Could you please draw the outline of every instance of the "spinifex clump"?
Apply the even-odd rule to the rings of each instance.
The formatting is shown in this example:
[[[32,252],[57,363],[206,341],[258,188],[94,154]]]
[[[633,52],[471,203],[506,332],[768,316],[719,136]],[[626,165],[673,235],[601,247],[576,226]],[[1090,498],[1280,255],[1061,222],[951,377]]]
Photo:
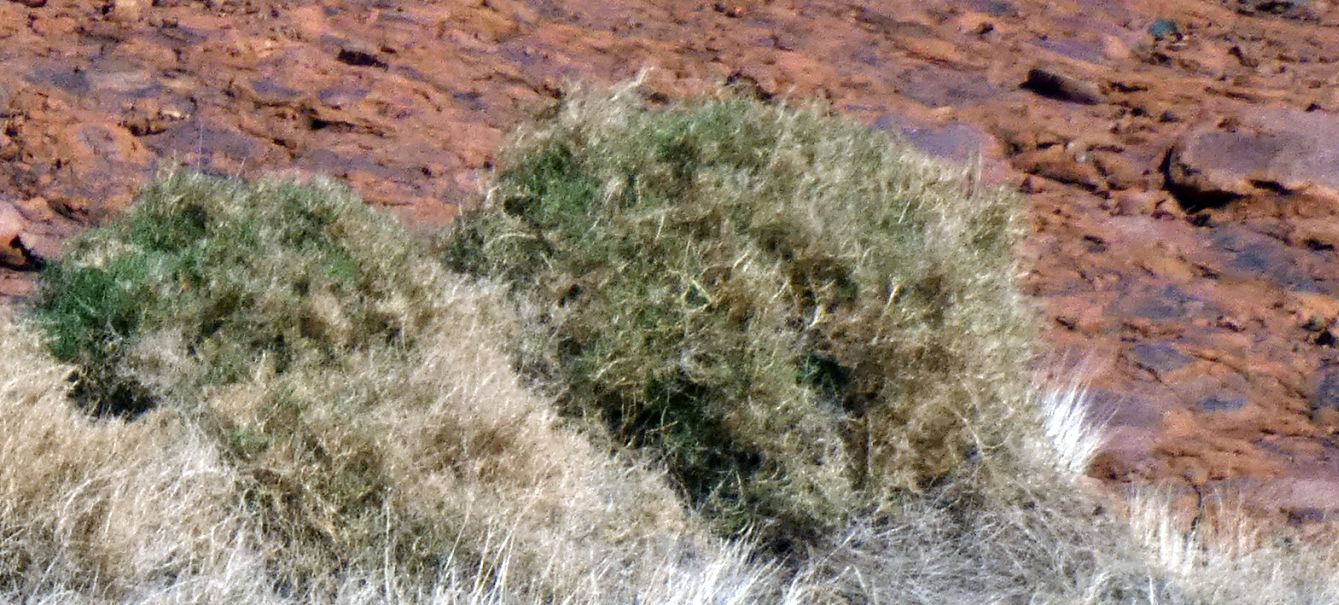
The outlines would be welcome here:
[[[578,94],[564,101],[551,119],[520,135],[506,151],[485,205],[464,217],[441,243],[451,268],[502,280],[524,298],[539,329],[522,335],[516,346],[523,369],[559,389],[567,412],[602,423],[616,440],[655,453],[691,500],[715,515],[729,533],[749,528],[783,542],[817,535],[839,524],[851,512],[889,503],[896,494],[918,490],[963,468],[964,460],[985,461],[1022,421],[1008,422],[1026,395],[1031,318],[1015,288],[1012,246],[1021,233],[1018,201],[1004,192],[975,187],[965,173],[927,161],[897,140],[815,111],[726,97],[659,111],[643,110],[629,94],[610,98]]]
[[[93,412],[125,415],[143,411],[153,394],[133,376],[128,363],[149,337],[169,329],[208,370],[203,382],[216,384],[235,381],[250,374],[263,359],[281,372],[297,363],[331,360],[351,350],[390,343],[413,335],[429,318],[428,310],[406,302],[430,297],[424,285],[412,279],[414,247],[393,219],[373,212],[349,191],[324,181],[307,186],[284,182],[247,183],[180,172],[152,183],[128,214],[74,242],[63,260],[43,273],[36,318],[49,334],[54,355],[79,367],[78,395]]]

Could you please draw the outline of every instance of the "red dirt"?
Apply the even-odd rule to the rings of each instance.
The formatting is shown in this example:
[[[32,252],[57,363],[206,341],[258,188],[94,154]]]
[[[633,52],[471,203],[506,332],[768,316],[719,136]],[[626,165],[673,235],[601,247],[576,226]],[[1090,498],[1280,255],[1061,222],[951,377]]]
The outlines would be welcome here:
[[[1059,359],[1089,362],[1096,413],[1110,416],[1114,437],[1091,471],[1110,486],[1169,479],[1185,487],[1242,490],[1251,509],[1306,523],[1339,511],[1339,198],[1339,8],[1327,1],[976,0],[863,3],[850,1],[517,1],[0,0],[0,243],[0,293],[13,297],[31,293],[33,268],[58,254],[64,238],[123,208],[158,165],[186,165],[226,174],[325,173],[347,181],[372,204],[387,206],[424,229],[444,224],[472,199],[504,134],[577,80],[614,84],[653,66],[649,87],[669,98],[710,90],[725,79],[749,82],[762,96],[819,97],[872,127],[901,133],[926,152],[960,161],[981,153],[986,179],[1024,190],[1035,228],[1025,250],[1032,263],[1026,286],[1044,306],[1048,340]]]

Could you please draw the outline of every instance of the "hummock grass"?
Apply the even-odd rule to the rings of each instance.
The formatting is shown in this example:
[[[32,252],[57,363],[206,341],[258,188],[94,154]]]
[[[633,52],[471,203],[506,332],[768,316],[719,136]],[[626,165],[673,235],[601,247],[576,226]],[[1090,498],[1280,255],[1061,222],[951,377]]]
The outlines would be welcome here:
[[[262,360],[281,373],[290,367],[334,362],[348,352],[413,340],[431,318],[423,301],[432,285],[415,276],[414,248],[391,218],[374,213],[346,190],[323,181],[306,186],[280,182],[252,185],[179,173],[154,182],[143,193],[134,211],[74,242],[65,260],[42,274],[37,320],[52,337],[53,354],[78,368],[77,395],[96,414],[134,415],[152,406],[153,390],[122,371],[142,353],[151,357],[161,346],[150,336],[178,339],[206,370],[197,382],[214,384],[234,382],[251,374]]]
[[[443,272],[391,218],[375,213],[345,189],[321,180],[307,185],[281,181],[249,183],[177,172],[152,184],[128,215],[75,241],[66,256],[44,274],[32,321],[46,333],[53,356],[72,365],[72,399],[86,411],[116,425],[133,416],[137,426],[169,421],[172,435],[194,435],[233,477],[240,516],[262,542],[283,545],[261,553],[266,582],[292,594],[329,595],[339,591],[340,570],[393,571],[398,578],[425,582],[440,573],[446,557],[487,577],[503,552],[512,565],[583,569],[553,581],[538,571],[515,588],[539,595],[567,592],[610,573],[638,575],[637,559],[680,556],[714,548],[696,529],[657,473],[601,455],[577,434],[560,429],[550,407],[520,387],[503,352],[493,350],[510,324],[489,288]],[[555,549],[567,552],[565,561],[556,565],[547,558]],[[648,544],[647,534],[681,540]]]
[[[941,409],[958,415],[943,433],[917,437],[932,460],[917,463],[908,449],[901,470],[875,483],[874,445],[859,449],[849,435],[894,435],[899,425],[866,427],[844,398],[856,373],[837,352],[797,348],[803,362],[773,370],[799,399],[782,404],[776,418],[811,421],[796,431],[768,425],[762,409],[713,417],[730,409],[706,401],[705,420],[692,420],[692,398],[671,399],[695,433],[667,424],[658,435],[636,437],[570,386],[554,398],[533,387],[562,387],[578,348],[553,345],[581,297],[600,299],[574,282],[552,282],[537,294],[501,270],[496,284],[447,271],[400,228],[333,183],[242,182],[179,172],[156,181],[126,217],[83,237],[43,279],[42,295],[26,319],[0,314],[0,602],[70,603],[830,604],[881,603],[1332,603],[1339,600],[1339,562],[1329,546],[1262,538],[1227,515],[1190,529],[1156,490],[1137,495],[1126,518],[1102,512],[1078,483],[1102,432],[1087,419],[1081,388],[1033,389],[1013,381]],[[865,283],[853,278],[835,294],[807,272],[810,293],[788,300],[801,287],[745,235],[721,231],[765,271],[737,269],[677,294],[704,314],[734,278],[771,284],[782,302],[742,306],[776,330],[776,347],[839,341],[836,323],[857,305]],[[832,450],[829,458],[778,463],[761,456],[741,468],[737,486],[710,489],[714,504],[684,499],[683,460],[714,464],[739,458],[682,458],[694,433],[714,446],[741,431],[742,445],[725,443],[726,451],[792,454]],[[777,150],[808,128],[856,135],[858,129],[811,114],[732,101],[727,113],[781,129]],[[611,133],[600,120],[656,123],[623,99],[585,98],[563,110]],[[742,329],[729,318],[712,322],[665,302],[666,282],[649,281],[662,320],[692,317],[695,337]],[[452,261],[478,263],[509,238],[477,238],[454,249]],[[984,332],[979,348],[987,357],[1023,349],[1018,332]],[[763,525],[767,547],[711,535],[733,523]],[[895,147],[900,157],[938,187],[950,187],[956,177]],[[820,515],[765,524],[808,497],[832,507]],[[776,352],[746,335],[706,340],[734,344],[754,361]],[[705,349],[682,352],[683,376],[710,375]],[[956,249],[936,237],[922,236],[931,260]],[[730,488],[758,507],[730,513]],[[787,442],[832,433],[836,445]],[[1006,297],[1001,317],[1017,319],[1017,299]],[[670,116],[711,115],[710,102]],[[952,217],[921,218],[909,218],[947,229]],[[930,318],[946,322],[957,314],[950,304]],[[825,243],[810,242],[802,255],[822,255]],[[811,310],[792,326],[781,312]],[[618,277],[594,262],[590,269],[613,283]],[[679,167],[689,173],[712,167],[685,160]],[[778,216],[798,217],[800,196]],[[522,137],[512,158],[525,158],[529,138]],[[619,112],[582,113],[581,102]],[[932,323],[917,342],[937,342]],[[495,201],[513,186],[501,175]],[[946,385],[976,374],[943,374]],[[657,346],[678,341],[657,331]],[[693,244],[714,251],[710,237]],[[562,292],[558,306],[544,292]]]
[[[901,142],[812,108],[777,106],[729,96],[656,111],[640,110],[635,96],[572,95],[549,118],[523,133],[504,154],[483,207],[462,217],[440,247],[451,269],[501,281],[533,305],[533,330],[520,336],[521,366],[533,377],[556,384],[568,412],[606,425],[616,441],[655,453],[693,504],[706,508],[729,534],[747,528],[785,541],[823,534],[842,524],[851,512],[888,505],[901,493],[921,490],[997,453],[1021,424],[1014,417],[1027,393],[1033,317],[1016,290],[1012,248],[1023,228],[1017,197],[1000,190],[975,187],[965,172],[928,161]]]

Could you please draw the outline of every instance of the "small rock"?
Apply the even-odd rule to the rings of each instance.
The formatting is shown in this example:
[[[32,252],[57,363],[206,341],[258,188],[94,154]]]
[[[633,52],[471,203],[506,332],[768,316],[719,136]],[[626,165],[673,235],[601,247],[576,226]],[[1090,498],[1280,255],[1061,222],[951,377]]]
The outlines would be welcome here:
[[[1119,38],[1115,36],[1108,35],[1103,37],[1103,53],[1105,57],[1111,60],[1118,61],[1129,59],[1133,53],[1127,44]]]
[[[1134,188],[1143,184],[1144,169],[1132,160],[1125,154],[1115,152],[1098,150],[1090,153],[1094,165],[1111,188],[1120,190]]]
[[[1096,168],[1089,163],[1080,161],[1066,152],[1062,146],[1056,145],[1046,148],[1022,153],[1012,158],[1014,166],[1021,171],[1051,179],[1060,182],[1079,186],[1092,191],[1100,190],[1104,181]]]
[[[1142,343],[1134,346],[1129,353],[1130,360],[1139,367],[1152,373],[1160,380],[1172,373],[1192,363],[1194,359],[1182,353],[1171,344],[1163,343]],[[1339,375],[1336,375],[1336,396],[1339,396]]]
[[[736,4],[729,4],[721,2],[716,2],[712,7],[714,11],[730,18],[741,18],[747,14],[747,8]]]
[[[111,0],[103,6],[103,13],[111,20],[120,23],[134,23],[140,21],[143,17],[147,0]]]
[[[1331,367],[1323,370],[1320,376],[1317,387],[1310,398],[1309,403],[1313,418],[1317,417],[1326,411],[1339,411],[1339,367]]]
[[[778,85],[775,79],[767,75],[737,70],[727,77],[725,82],[726,86],[733,88],[744,94],[765,102],[771,101],[775,96]]]
[[[166,124],[169,120],[165,119],[161,105],[154,99],[141,99],[134,102],[127,108],[120,122],[121,126],[136,136],[144,136],[161,133],[166,130]]]
[[[1245,407],[1248,402],[1246,396],[1239,393],[1229,391],[1225,391],[1208,396],[1199,402],[1199,406],[1201,410],[1210,412],[1235,411]]]
[[[1192,485],[1201,486],[1208,482],[1210,475],[1209,471],[1204,464],[1197,461],[1184,461],[1184,467],[1181,473],[1183,478]]]
[[[1307,5],[1309,0],[1254,0],[1252,1],[1242,1],[1239,11],[1247,14],[1256,13],[1263,13],[1282,16],[1289,18],[1306,20],[1316,18],[1315,14]]]
[[[338,61],[347,65],[359,67],[373,67],[383,69],[389,68],[387,62],[382,58],[376,48],[370,45],[352,41],[346,41],[340,45],[336,55]]]
[[[1183,35],[1174,21],[1164,18],[1158,18],[1152,22],[1148,28],[1149,34],[1156,40],[1161,41],[1167,39],[1178,41],[1182,39]]]
[[[1130,190],[1126,191],[1117,191],[1112,194],[1113,205],[1112,209],[1115,214],[1121,216],[1128,216],[1151,215],[1158,209],[1159,205],[1166,197],[1166,193],[1141,190]]]
[[[1286,515],[1288,523],[1293,526],[1324,523],[1334,518],[1334,512],[1323,508],[1313,507],[1288,507],[1280,510]]]
[[[17,209],[11,203],[0,203],[0,266],[20,270],[37,268],[41,263],[26,247],[21,237],[27,228],[28,223]]]
[[[1244,67],[1255,68],[1259,66],[1259,61],[1252,55],[1246,51],[1239,45],[1234,45],[1229,51],[1230,55],[1237,59],[1240,64]]]
[[[1049,68],[1038,67],[1030,70],[1022,87],[1043,96],[1065,101],[1092,105],[1104,103],[1103,93],[1097,83],[1071,76]]]
[[[64,250],[63,241],[53,236],[39,233],[32,229],[22,234],[20,243],[22,247],[34,261],[30,269],[41,269],[47,262],[59,260]]]
[[[1311,339],[1312,343],[1318,346],[1333,348],[1339,345],[1339,339],[1333,331],[1329,330],[1322,330]]]
[[[38,8],[46,6],[48,0],[10,0],[27,7],[34,8]]]
[[[58,214],[68,219],[78,222],[88,223],[96,206],[88,197],[57,194],[54,194],[48,201],[49,207]]]
[[[56,217],[55,213],[51,210],[46,199],[40,196],[25,199],[15,202],[14,206],[27,221],[31,222],[42,223],[49,222]]]

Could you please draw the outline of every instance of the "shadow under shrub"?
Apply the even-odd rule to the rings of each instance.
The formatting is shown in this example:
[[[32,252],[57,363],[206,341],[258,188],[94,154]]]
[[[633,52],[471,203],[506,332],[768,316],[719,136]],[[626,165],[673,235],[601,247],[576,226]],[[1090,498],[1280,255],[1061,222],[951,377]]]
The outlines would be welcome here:
[[[751,528],[778,545],[830,532],[855,511],[876,508],[962,471],[965,461],[987,462],[1032,421],[1019,418],[1027,391],[1032,319],[1015,288],[1012,247],[1023,229],[1016,197],[975,187],[968,175],[926,160],[899,141],[820,112],[726,97],[650,112],[626,91],[610,97],[581,93],[564,100],[550,118],[518,136],[503,154],[485,204],[463,216],[438,243],[451,269],[500,280],[531,305],[528,318],[537,328],[518,335],[519,364],[532,378],[558,386],[566,412],[602,423],[614,441],[645,449],[664,461],[685,495],[715,517],[727,534]]]

